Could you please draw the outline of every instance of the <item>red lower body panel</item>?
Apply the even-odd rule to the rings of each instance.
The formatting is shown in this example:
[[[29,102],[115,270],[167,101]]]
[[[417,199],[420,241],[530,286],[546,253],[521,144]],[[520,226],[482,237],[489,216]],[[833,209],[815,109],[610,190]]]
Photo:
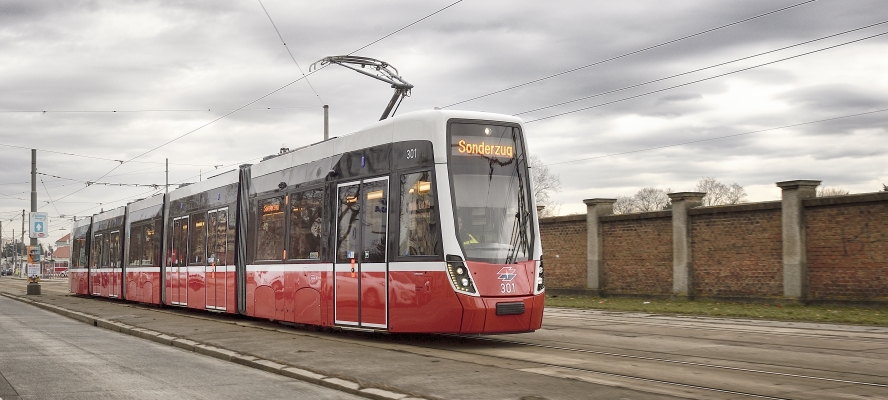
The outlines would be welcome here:
[[[533,296],[511,297],[476,297],[459,294],[458,296],[464,308],[462,325],[459,333],[508,333],[533,331],[540,328],[542,320],[544,294]],[[524,313],[516,315],[497,315],[497,303],[517,303],[524,302]]]
[[[84,271],[69,271],[68,277],[69,281],[69,289],[71,293],[77,294],[81,294],[85,295],[90,294],[90,290],[88,283],[88,272]]]
[[[161,287],[159,266],[156,270],[131,272],[129,271],[125,274],[126,284],[125,298],[128,300],[145,303],[160,304],[160,291]]]

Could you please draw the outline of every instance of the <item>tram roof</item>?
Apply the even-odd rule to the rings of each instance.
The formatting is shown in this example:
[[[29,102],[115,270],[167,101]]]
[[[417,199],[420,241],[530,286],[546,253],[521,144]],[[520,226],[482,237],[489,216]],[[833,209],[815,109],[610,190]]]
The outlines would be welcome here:
[[[128,205],[130,212],[137,210],[142,210],[154,206],[163,205],[163,194],[159,194],[146,198],[137,200],[130,203]]]
[[[412,140],[427,140],[432,142],[436,159],[444,159],[447,146],[444,142],[447,121],[454,119],[493,121],[522,124],[522,120],[514,116],[485,112],[450,110],[422,110],[404,114],[374,123],[355,132],[298,148],[255,164],[251,168],[253,177],[261,176],[287,168],[319,160],[339,154],[389,143]]]
[[[85,217],[74,221],[72,226],[72,230],[82,227],[91,225],[92,221],[92,216],[88,216],[90,217]]]
[[[125,215],[126,206],[121,206],[119,207],[96,214],[93,216],[92,221],[94,223],[102,221],[121,216]]]

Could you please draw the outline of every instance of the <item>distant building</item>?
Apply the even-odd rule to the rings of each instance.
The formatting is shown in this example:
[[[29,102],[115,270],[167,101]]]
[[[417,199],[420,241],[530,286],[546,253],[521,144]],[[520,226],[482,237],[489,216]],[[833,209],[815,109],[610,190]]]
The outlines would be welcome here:
[[[55,242],[56,249],[51,253],[50,258],[52,261],[53,270],[49,273],[59,274],[68,272],[71,254],[71,237],[70,233],[59,239]]]

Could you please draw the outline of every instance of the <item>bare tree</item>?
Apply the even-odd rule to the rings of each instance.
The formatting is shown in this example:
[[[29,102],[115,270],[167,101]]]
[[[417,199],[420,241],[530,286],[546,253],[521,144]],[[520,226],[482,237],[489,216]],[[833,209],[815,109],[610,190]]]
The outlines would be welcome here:
[[[838,196],[845,195],[849,195],[850,191],[842,188],[828,187],[824,187],[817,188],[816,195],[818,197]]]
[[[544,217],[556,215],[560,209],[562,203],[553,201],[549,195],[560,191],[561,187],[560,177],[551,172],[538,156],[532,154],[529,158],[529,166],[531,170],[531,177],[533,184],[533,192],[537,206],[542,206],[546,207],[539,213],[539,217]]]
[[[726,197],[726,204],[736,204],[745,203],[747,195],[743,187],[736,183],[732,183],[728,188],[728,191]]]
[[[707,194],[703,197],[702,206],[709,206],[733,204],[739,204],[745,202],[746,193],[742,186],[734,182],[730,185],[726,185],[718,181],[713,177],[703,177],[697,184],[695,190]]]
[[[613,214],[626,214],[636,212],[638,211],[638,208],[633,197],[629,196],[618,196],[615,203],[613,205]]]
[[[634,196],[634,198],[638,211],[659,211],[667,209],[670,203],[667,193],[671,192],[671,189],[664,190],[651,187],[640,189]]]
[[[632,196],[618,196],[613,206],[613,214],[625,214],[638,212],[659,211],[667,209],[671,206],[671,202],[667,194],[671,192],[671,189],[664,190],[652,187],[648,187],[640,190]]]
[[[883,184],[883,190],[881,191],[888,192],[888,185]]]

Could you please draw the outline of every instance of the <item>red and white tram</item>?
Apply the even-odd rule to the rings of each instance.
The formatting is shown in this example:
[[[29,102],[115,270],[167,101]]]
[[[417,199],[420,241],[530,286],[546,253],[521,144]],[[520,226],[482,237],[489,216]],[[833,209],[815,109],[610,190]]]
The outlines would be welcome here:
[[[150,198],[74,223],[71,285],[73,293],[224,312],[311,325],[399,332],[498,333],[532,331],[541,327],[544,299],[544,278],[536,208],[533,200],[523,126],[519,118],[487,113],[436,110],[415,112],[380,121],[356,133],[307,146]]]
[[[92,221],[92,217],[88,217],[73,222],[71,238],[72,240],[72,248],[70,265],[68,273],[70,292],[85,295],[90,293],[89,288],[89,271],[88,264],[89,260],[90,238],[90,230]]]

